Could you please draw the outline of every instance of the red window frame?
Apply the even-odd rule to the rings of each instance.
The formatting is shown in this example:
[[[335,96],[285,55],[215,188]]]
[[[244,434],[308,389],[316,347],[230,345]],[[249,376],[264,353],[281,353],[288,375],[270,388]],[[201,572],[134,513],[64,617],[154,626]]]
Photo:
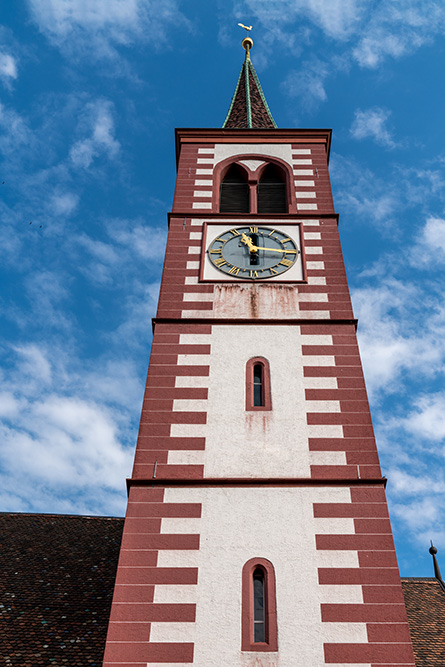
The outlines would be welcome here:
[[[243,568],[242,575],[241,649],[243,651],[269,652],[278,651],[278,637],[277,622],[276,599],[276,585],[274,568],[271,562],[263,558],[253,558],[246,562]],[[253,642],[253,575],[256,569],[261,569],[264,574],[265,608],[266,642]]]
[[[270,379],[270,369],[268,360],[263,357],[254,357],[247,362],[246,367],[246,411],[272,411]],[[262,392],[263,404],[259,406],[254,405],[254,367],[258,364],[263,367],[263,383]]]

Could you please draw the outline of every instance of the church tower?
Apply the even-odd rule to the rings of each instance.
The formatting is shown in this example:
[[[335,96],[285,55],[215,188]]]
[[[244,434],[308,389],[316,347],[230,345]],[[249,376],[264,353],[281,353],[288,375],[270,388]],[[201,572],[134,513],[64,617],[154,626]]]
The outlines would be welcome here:
[[[390,523],[356,337],[356,329],[344,267],[328,171],[331,130],[277,129],[250,58],[251,38],[242,41],[247,53],[223,129],[180,129],[176,130],[177,177],[151,354],[123,536],[104,660],[104,667],[194,666],[201,667],[415,667]]]

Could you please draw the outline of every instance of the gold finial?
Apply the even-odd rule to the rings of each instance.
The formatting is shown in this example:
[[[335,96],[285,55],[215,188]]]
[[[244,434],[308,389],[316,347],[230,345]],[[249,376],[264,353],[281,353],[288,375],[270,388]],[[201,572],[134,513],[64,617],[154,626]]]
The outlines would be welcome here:
[[[246,51],[247,55],[249,55],[249,51],[252,47],[253,45],[253,41],[250,37],[249,34],[252,29],[253,26],[247,26],[241,23],[238,23],[238,25],[246,30],[246,35],[247,35],[243,40],[242,45],[243,47]]]

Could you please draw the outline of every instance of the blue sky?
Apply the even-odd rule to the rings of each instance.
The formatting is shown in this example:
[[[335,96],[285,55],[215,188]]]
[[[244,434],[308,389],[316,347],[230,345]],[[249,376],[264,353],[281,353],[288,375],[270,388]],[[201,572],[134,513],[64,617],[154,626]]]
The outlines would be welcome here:
[[[241,22],[254,25],[252,58],[278,127],[333,127],[331,178],[355,312],[359,320],[359,338],[383,470],[389,481],[387,490],[402,575],[431,576],[429,538],[435,539],[445,568],[445,391],[444,387],[445,331],[445,152],[443,134],[445,4],[431,0],[251,0],[204,2],[196,0],[15,0],[2,7],[0,34],[0,314],[0,510],[122,515],[125,507],[125,477],[130,474],[151,339],[150,319],[155,312],[166,234],[166,213],[171,207],[175,176],[174,127],[220,127],[224,120],[243,60]]]

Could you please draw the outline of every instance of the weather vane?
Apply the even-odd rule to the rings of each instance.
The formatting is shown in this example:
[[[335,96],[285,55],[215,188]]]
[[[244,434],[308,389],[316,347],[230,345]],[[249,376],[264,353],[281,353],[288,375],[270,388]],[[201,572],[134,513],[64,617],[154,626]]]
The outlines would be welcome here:
[[[239,26],[243,28],[247,31],[247,37],[249,36],[249,32],[251,31],[253,26],[247,26],[241,23],[238,23],[238,27]]]
[[[253,40],[251,39],[249,35],[251,30],[253,26],[247,26],[241,23],[238,23],[238,27],[239,26],[246,30],[246,36],[243,41],[242,44],[243,47],[246,51],[246,56],[248,59],[250,58],[249,53],[250,48],[252,48],[253,44]]]

